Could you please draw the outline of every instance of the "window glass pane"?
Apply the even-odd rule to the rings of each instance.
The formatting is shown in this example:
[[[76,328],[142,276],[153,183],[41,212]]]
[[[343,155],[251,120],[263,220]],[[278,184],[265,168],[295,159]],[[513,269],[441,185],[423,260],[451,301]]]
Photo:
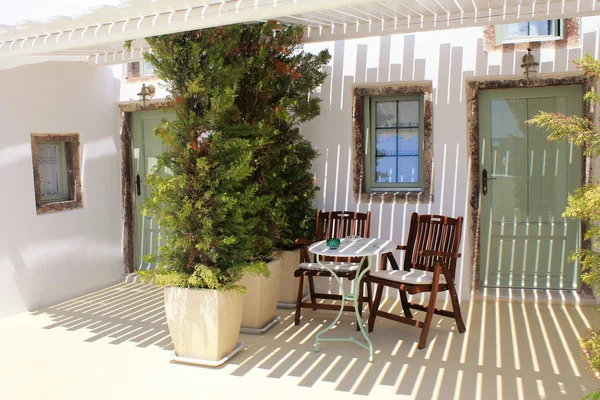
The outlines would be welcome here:
[[[511,24],[506,24],[505,26],[506,32],[506,36],[528,36],[528,31],[529,31],[528,27],[528,23],[515,23]]]
[[[375,152],[371,153],[374,170],[371,176],[375,183],[384,184],[396,184],[399,188],[403,187],[402,183],[411,184],[408,188],[420,183],[419,179],[421,156],[420,138],[421,107],[420,101],[412,96],[398,96],[398,99],[375,101],[375,108],[372,112],[371,118],[375,121],[376,126],[374,139]]]
[[[143,61],[142,72],[142,76],[154,76],[154,66],[148,61]]]
[[[410,100],[408,101],[398,101],[398,112],[399,118],[398,127],[413,127],[418,126],[419,120],[419,102],[416,100]]]
[[[398,155],[405,156],[419,156],[419,128],[406,128],[404,129],[398,129]]]
[[[396,155],[397,149],[397,136],[396,129],[376,129],[376,150],[377,156]]]
[[[518,37],[541,36],[549,36],[554,34],[554,29],[555,20],[545,20],[541,21],[537,21],[526,23],[516,23],[503,25],[505,26],[505,37]]]
[[[376,127],[395,127],[397,122],[396,109],[396,101],[380,101],[376,103]]]
[[[410,128],[408,129],[399,129],[398,148],[398,155],[400,156],[398,162],[398,182],[419,182],[419,128]]]
[[[419,156],[399,156],[398,159],[398,182],[402,182],[419,183]]]
[[[60,171],[59,144],[43,144],[38,149],[38,167],[40,178],[40,187],[42,196],[47,196],[60,195]]]
[[[397,157],[393,156],[394,157],[377,157],[376,162],[376,182],[381,183],[393,183],[397,182],[396,163]]]
[[[537,21],[529,23],[529,32],[530,36],[550,35],[551,34],[550,25],[551,21]]]

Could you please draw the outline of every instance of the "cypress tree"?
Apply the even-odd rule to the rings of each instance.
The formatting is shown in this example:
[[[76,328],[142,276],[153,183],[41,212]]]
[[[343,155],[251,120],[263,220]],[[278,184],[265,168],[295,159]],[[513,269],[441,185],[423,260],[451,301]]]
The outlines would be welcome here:
[[[157,76],[165,82],[170,93],[170,108],[176,113],[173,121],[164,121],[155,131],[169,149],[159,157],[156,169],[149,174],[147,181],[153,193],[143,208],[145,213],[157,218],[163,232],[163,244],[151,259],[157,262],[157,269],[145,274],[154,276],[156,284],[213,289],[238,288],[237,283],[246,272],[269,274],[264,261],[271,255],[276,243],[291,242],[312,212],[311,205],[315,190],[309,168],[317,153],[299,133],[297,125],[317,115],[319,111],[318,100],[310,98],[309,93],[324,81],[322,66],[330,59],[327,51],[313,56],[302,51],[303,28],[267,22],[250,25],[235,25],[147,38],[153,52],[145,57],[154,65]]]

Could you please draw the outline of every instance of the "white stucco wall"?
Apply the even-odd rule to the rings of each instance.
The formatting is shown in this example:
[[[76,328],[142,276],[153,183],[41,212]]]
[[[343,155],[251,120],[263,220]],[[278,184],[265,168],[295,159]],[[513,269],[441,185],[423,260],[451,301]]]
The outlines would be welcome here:
[[[372,235],[402,243],[406,240],[410,215],[413,211],[465,217],[462,254],[457,275],[459,297],[464,300],[469,299],[472,276],[470,230],[471,221],[467,205],[469,153],[467,146],[467,105],[465,101],[466,83],[469,79],[497,76],[522,77],[521,60],[525,52],[486,53],[483,49],[483,28],[476,27],[456,30],[421,33],[410,35],[399,35],[307,45],[305,50],[314,52],[327,47],[333,57],[328,70],[329,76],[321,90],[322,108],[321,115],[301,127],[301,131],[322,153],[314,165],[314,173],[321,190],[317,195],[315,206],[323,210],[346,209],[372,212]],[[354,201],[353,188],[351,92],[354,86],[363,83],[404,83],[427,81],[433,84],[434,200],[431,204],[382,203],[380,196],[374,195],[369,203],[358,204]],[[533,53],[540,64],[540,75],[576,71],[571,61],[586,52],[598,56],[600,17],[582,18],[580,45],[576,48],[562,48]],[[328,285],[321,280],[321,286]]]
[[[92,68],[85,63],[61,63],[53,62],[0,71],[0,80],[3,94],[0,98],[0,185],[2,192],[0,199],[0,317],[56,303],[112,284],[122,279],[123,267],[121,243],[119,112],[117,104],[120,83],[113,72],[121,69],[108,67]],[[80,133],[82,177],[84,208],[36,216],[30,133]]]

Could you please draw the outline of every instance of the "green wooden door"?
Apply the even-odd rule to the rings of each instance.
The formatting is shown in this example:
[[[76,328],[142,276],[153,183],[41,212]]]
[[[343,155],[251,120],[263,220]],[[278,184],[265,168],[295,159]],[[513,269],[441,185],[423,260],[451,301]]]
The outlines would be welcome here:
[[[479,100],[481,216],[481,277],[483,286],[494,287],[560,289],[579,289],[580,283],[578,262],[568,262],[569,255],[579,247],[579,221],[561,218],[567,204],[567,196],[581,185],[582,154],[580,149],[566,141],[558,142],[546,140],[549,131],[526,125],[525,121],[542,111],[581,115],[582,109],[582,86],[573,86],[521,89],[487,90],[481,92]],[[489,178],[485,195],[483,178],[486,173]]]
[[[143,256],[150,254],[156,254],[159,244],[159,227],[154,219],[143,216],[141,212],[144,201],[149,197],[150,191],[145,183],[147,174],[157,163],[157,156],[167,150],[160,139],[153,134],[154,128],[164,119],[172,119],[173,115],[162,111],[142,111],[133,113],[132,123],[133,143],[133,179],[135,195],[135,231],[136,237],[135,262],[138,269],[147,269],[152,267],[149,263],[143,260]]]

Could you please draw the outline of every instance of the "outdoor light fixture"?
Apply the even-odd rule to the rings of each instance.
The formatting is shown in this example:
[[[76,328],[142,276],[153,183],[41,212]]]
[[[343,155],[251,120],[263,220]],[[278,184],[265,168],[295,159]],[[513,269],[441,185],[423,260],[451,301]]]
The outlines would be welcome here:
[[[521,67],[524,68],[524,74],[528,83],[535,79],[538,71],[537,70],[539,63],[535,61],[534,57],[531,53],[531,49],[528,48],[527,54],[523,56],[522,61]]]
[[[146,86],[144,82],[141,91],[137,94],[139,97],[139,99],[142,103],[142,107],[145,108],[146,106],[146,102],[148,101],[154,96],[155,92],[155,86],[151,85]]]

